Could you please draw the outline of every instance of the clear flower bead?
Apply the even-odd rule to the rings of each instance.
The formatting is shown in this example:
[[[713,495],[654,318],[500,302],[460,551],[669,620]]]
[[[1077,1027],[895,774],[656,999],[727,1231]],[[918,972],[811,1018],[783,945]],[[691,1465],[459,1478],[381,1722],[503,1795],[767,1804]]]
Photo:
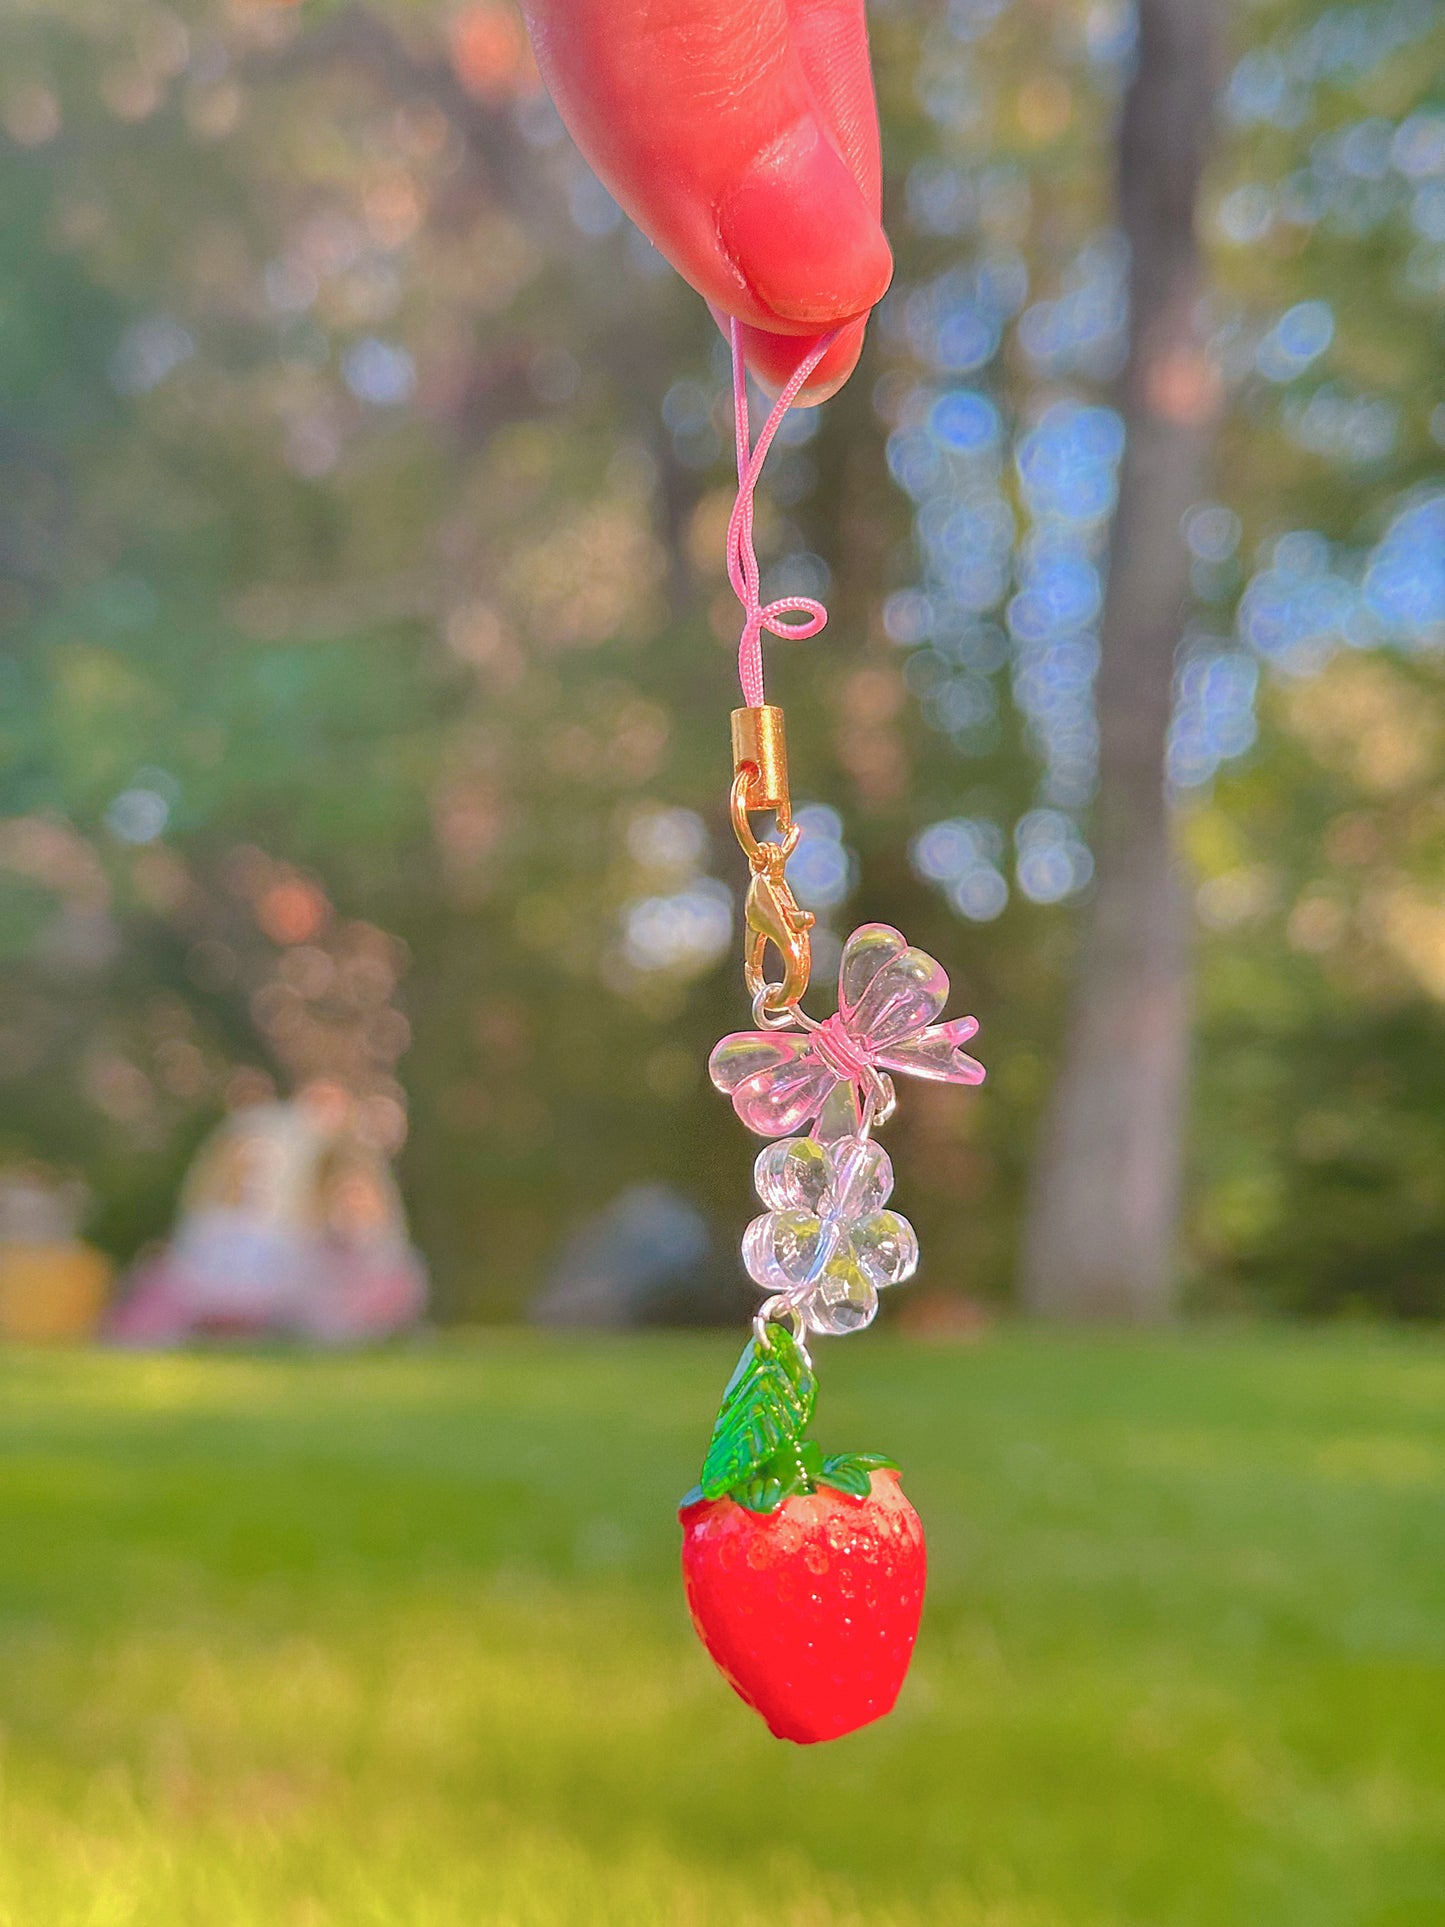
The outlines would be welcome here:
[[[825,1141],[812,1137],[791,1138],[767,1145],[756,1158],[754,1175],[758,1194],[767,1209],[746,1229],[742,1250],[747,1273],[765,1293],[783,1295],[795,1306],[812,1332],[840,1336],[867,1327],[876,1315],[879,1290],[911,1277],[918,1261],[918,1243],[911,1227],[899,1214],[884,1209],[893,1187],[892,1163],[880,1145],[850,1133]]]
[[[754,1166],[755,1187],[762,1202],[774,1211],[799,1210],[820,1213],[833,1177],[828,1151],[812,1138],[793,1138],[770,1144],[759,1153]]]
[[[871,1286],[879,1289],[904,1282],[915,1273],[919,1258],[918,1239],[910,1223],[897,1212],[881,1211],[872,1214],[849,1226],[849,1238],[858,1268]]]
[[[767,1212],[749,1224],[742,1241],[742,1256],[747,1273],[760,1288],[770,1293],[791,1291],[806,1282],[818,1253],[824,1227],[817,1215],[799,1209]]]
[[[893,1189],[893,1173],[890,1159],[882,1147],[871,1140],[844,1138],[828,1146],[828,1161],[831,1176],[827,1210],[850,1223],[859,1216],[881,1211]]]
[[[863,1329],[873,1321],[878,1307],[877,1293],[857,1265],[845,1258],[830,1265],[802,1302],[801,1308],[808,1328],[819,1335],[846,1335]]]

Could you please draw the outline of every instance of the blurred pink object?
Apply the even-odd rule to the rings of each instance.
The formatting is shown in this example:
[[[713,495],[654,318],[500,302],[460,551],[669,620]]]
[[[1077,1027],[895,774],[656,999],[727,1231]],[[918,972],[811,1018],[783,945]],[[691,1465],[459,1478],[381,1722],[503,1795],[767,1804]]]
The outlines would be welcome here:
[[[800,1032],[772,1030],[731,1034],[716,1046],[708,1063],[713,1084],[731,1097],[738,1116],[751,1131],[768,1138],[790,1135],[812,1123],[814,1136],[826,1143],[859,1132],[868,1099],[880,1113],[892,1105],[893,1091],[887,1072],[900,1072],[935,1081],[976,1085],[984,1080],[985,1068],[960,1048],[979,1028],[972,1016],[936,1024],[948,995],[948,977],[940,965],[890,926],[869,923],[853,932],[842,953],[837,1014]]]
[[[226,1121],[201,1148],[183,1187],[176,1228],[167,1246],[132,1268],[108,1330],[114,1342],[136,1346],[176,1344],[194,1335],[291,1335],[337,1345],[375,1340],[415,1323],[425,1307],[425,1267],[409,1242],[399,1196],[385,1160],[348,1130],[345,1110],[298,1101],[247,1108]]]

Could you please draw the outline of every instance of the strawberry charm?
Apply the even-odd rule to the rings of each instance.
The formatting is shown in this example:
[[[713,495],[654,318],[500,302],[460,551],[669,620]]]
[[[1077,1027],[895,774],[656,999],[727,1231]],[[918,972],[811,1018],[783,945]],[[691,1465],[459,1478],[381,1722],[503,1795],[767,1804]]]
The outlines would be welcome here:
[[[803,1745],[838,1738],[891,1711],[908,1669],[922,1610],[926,1563],[922,1524],[900,1488],[896,1468],[878,1454],[825,1458],[804,1435],[816,1397],[816,1382],[805,1352],[786,1325],[773,1325],[749,1344],[724,1398],[700,1485],[682,1504],[684,1582],[691,1615],[703,1643],[735,1692],[761,1715],[775,1736]]]
[[[801,1008],[810,984],[812,914],[793,899],[785,871],[802,831],[792,817],[783,712],[764,696],[762,636],[813,636],[827,621],[821,603],[794,595],[763,605],[753,541],[753,497],[763,460],[785,413],[834,337],[815,343],[780,394],[754,444],[750,436],[740,323],[730,323],[738,493],[727,533],[728,575],[745,611],[738,667],[745,706],[732,712],[731,824],[749,868],[743,974],[757,1028],[725,1036],[709,1057],[709,1075],[747,1129],[770,1141],[755,1160],[754,1184],[764,1209],[742,1237],[743,1267],[763,1295],[748,1343],[723,1397],[698,1485],[681,1503],[686,1598],[697,1633],[726,1679],[778,1737],[804,1745],[842,1737],[889,1713],[902,1689],[919,1627],[927,1566],[923,1530],[891,1460],[875,1454],[825,1455],[807,1435],[817,1391],[806,1335],[843,1336],[866,1329],[878,1312],[881,1292],[906,1284],[919,1263],[918,1240],[906,1217],[891,1208],[893,1163],[872,1137],[897,1107],[896,1076],[964,1086],[981,1083],[985,1069],[963,1050],[978,1028],[971,1016],[944,1020],[949,978],[934,959],[881,922],[857,928],[842,949],[835,1012],[819,1020]],[[753,827],[757,815],[772,817],[773,839]],[[768,952],[780,959],[781,976],[767,977]]]

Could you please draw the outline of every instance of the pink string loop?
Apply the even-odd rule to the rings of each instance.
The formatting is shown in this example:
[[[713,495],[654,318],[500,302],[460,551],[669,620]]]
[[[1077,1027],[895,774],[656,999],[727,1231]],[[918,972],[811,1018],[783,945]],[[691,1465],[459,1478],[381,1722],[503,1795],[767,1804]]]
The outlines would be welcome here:
[[[750,447],[750,430],[740,324],[735,317],[730,322],[738,493],[727,531],[728,578],[743,607],[745,619],[739,646],[739,675],[745,706],[760,707],[765,702],[762,654],[762,633],[798,641],[818,634],[827,622],[827,611],[818,599],[789,595],[763,605],[760,595],[760,573],[753,540],[754,495],[763,464],[785,414],[836,338],[836,331],[823,338],[802,360],[776,400],[754,445]],[[781,618],[799,614],[805,620],[789,623]]]

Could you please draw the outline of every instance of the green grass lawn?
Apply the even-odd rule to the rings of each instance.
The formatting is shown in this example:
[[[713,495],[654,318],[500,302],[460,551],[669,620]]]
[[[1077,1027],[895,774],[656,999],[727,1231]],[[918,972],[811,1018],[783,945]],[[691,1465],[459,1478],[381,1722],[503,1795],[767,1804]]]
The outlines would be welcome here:
[[[1008,1333],[975,1348],[918,1350],[885,1338],[821,1347],[823,1446],[893,1451],[930,1533],[931,1591],[912,1677],[891,1720],[828,1748],[776,1743],[719,1680],[690,1633],[676,1573],[675,1501],[693,1477],[735,1345],[723,1338],[554,1343],[509,1332],[442,1349],[352,1361],[265,1357],[0,1356],[0,1927],[843,1927],[1439,1927],[1445,1920],[1445,1349],[1436,1339],[1287,1334],[1071,1339]]]

